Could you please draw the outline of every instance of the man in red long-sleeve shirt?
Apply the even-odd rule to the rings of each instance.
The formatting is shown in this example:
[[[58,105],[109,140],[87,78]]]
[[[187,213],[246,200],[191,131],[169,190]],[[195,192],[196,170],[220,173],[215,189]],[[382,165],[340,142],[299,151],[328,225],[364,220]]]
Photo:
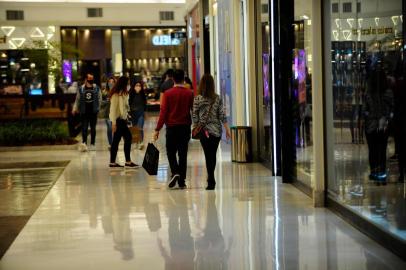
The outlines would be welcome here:
[[[193,105],[194,96],[192,91],[184,87],[184,70],[176,70],[173,78],[175,83],[174,87],[166,91],[163,97],[161,107],[159,118],[154,135],[155,140],[159,138],[159,133],[165,123],[166,127],[166,141],[167,155],[172,174],[168,187],[173,188],[178,183],[179,188],[184,189],[186,188],[185,180],[186,178],[188,145],[191,137],[191,112]],[[179,160],[177,159],[177,155],[179,156]]]

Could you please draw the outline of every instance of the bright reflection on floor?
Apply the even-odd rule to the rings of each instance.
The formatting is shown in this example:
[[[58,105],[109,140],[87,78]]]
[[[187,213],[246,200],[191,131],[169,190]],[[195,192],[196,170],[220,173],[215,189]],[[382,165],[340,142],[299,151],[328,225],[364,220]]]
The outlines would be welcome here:
[[[405,263],[327,210],[313,208],[311,200],[295,188],[271,177],[271,172],[259,164],[234,164],[230,162],[229,145],[223,144],[219,156],[216,174],[218,184],[216,192],[206,192],[204,180],[206,176],[202,151],[198,142],[191,141],[187,182],[190,188],[186,190],[168,190],[165,184],[168,174],[162,173],[157,176],[148,176],[143,170],[110,172],[107,167],[108,161],[104,124],[99,122],[97,152],[79,153],[75,151],[53,152],[17,152],[0,156],[0,162],[10,159],[15,161],[72,159],[70,163],[11,247],[0,262],[0,270],[27,269],[34,270],[63,269],[226,269],[235,270],[280,269],[368,269],[406,269]],[[160,171],[166,171],[168,164],[165,156],[164,133],[158,143],[161,152]],[[132,155],[136,162],[142,162],[143,151],[135,150]],[[153,129],[155,118],[148,116],[147,130]],[[120,150],[119,161],[123,161],[123,154]]]

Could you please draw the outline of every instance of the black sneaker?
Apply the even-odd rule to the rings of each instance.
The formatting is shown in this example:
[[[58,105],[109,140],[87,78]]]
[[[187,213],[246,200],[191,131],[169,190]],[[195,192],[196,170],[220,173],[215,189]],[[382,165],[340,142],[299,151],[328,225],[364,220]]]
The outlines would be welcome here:
[[[132,162],[128,164],[128,163],[125,164],[125,168],[128,169],[137,169],[141,166],[137,164],[136,164]]]
[[[206,186],[206,190],[215,190],[215,188],[216,184],[214,183],[208,183],[207,188]]]
[[[179,182],[180,176],[181,175],[176,174],[174,175],[173,175],[168,185],[169,188],[173,188],[176,184],[178,180]]]
[[[120,169],[124,167],[125,166],[120,165],[116,163],[112,164],[109,164],[109,168],[112,169]]]

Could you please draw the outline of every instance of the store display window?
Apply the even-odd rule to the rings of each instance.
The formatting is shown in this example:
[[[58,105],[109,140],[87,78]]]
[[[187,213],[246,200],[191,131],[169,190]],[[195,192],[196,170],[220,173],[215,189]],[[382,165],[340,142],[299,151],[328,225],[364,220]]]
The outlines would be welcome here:
[[[341,8],[345,1],[326,1],[327,6],[336,5],[340,7],[337,12],[326,14],[329,26],[325,29],[327,58],[326,63],[326,100],[327,150],[328,182],[327,180],[328,199],[343,207],[347,212],[359,217],[388,235],[396,242],[406,244],[406,203],[404,178],[405,162],[406,117],[404,108],[406,103],[404,77],[405,73],[404,44],[403,13],[402,0],[392,0],[360,1],[350,2],[360,8],[352,7],[351,11],[346,12]]]

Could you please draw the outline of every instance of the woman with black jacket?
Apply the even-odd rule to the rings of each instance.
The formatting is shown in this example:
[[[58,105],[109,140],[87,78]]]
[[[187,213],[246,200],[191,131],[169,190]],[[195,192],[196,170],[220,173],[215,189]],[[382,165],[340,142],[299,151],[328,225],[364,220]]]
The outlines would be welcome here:
[[[133,126],[138,126],[141,131],[141,141],[137,147],[141,150],[143,147],[144,133],[143,129],[144,125],[144,114],[146,107],[147,102],[142,81],[136,80],[131,86],[129,97],[130,112],[131,120]]]

